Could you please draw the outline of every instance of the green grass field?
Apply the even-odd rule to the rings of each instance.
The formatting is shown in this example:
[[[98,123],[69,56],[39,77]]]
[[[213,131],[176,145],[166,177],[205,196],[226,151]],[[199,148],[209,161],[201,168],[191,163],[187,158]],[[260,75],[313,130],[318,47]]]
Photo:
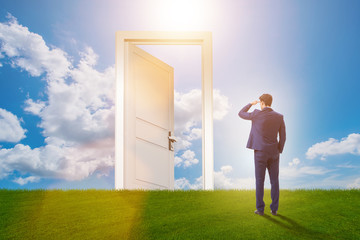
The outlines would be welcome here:
[[[0,190],[0,239],[167,239],[319,239],[360,239],[360,190],[281,190],[279,216],[272,216],[269,211],[270,191],[265,192],[266,211],[264,216],[255,215],[255,191],[224,190],[206,191],[138,191],[72,190],[68,191],[52,190],[21,191]]]

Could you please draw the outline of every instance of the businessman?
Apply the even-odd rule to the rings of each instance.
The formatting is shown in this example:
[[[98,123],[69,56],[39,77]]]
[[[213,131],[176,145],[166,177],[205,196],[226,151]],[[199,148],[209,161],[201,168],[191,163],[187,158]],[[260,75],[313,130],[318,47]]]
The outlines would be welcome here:
[[[271,196],[272,202],[270,206],[271,212],[273,215],[277,215],[279,203],[279,156],[283,150],[286,138],[285,124],[284,122],[283,115],[274,111],[271,107],[272,101],[272,96],[269,94],[264,94],[260,96],[259,100],[254,101],[246,105],[238,114],[241,118],[252,121],[252,125],[247,145],[246,147],[254,150],[255,173],[256,181],[256,209],[255,214],[264,215],[265,202],[263,201],[265,173],[267,168],[269,174],[271,186]],[[252,112],[248,112],[250,108],[260,102],[261,111],[256,109]]]

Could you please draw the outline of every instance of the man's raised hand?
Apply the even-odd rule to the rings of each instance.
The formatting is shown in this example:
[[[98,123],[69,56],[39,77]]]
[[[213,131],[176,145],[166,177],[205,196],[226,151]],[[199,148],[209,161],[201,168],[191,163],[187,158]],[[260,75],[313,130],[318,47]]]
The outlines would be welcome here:
[[[254,101],[250,103],[253,105],[255,105],[260,102],[257,100]]]

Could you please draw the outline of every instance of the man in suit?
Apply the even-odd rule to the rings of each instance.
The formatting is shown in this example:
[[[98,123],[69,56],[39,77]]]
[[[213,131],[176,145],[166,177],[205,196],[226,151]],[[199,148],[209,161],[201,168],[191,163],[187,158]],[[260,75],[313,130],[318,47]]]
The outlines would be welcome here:
[[[278,178],[279,174],[279,156],[283,150],[286,138],[285,124],[284,122],[283,115],[274,111],[271,107],[272,101],[272,96],[269,94],[263,94],[259,99],[248,104],[242,109],[240,111],[238,115],[244,119],[253,121],[247,145],[246,147],[254,150],[255,171],[256,183],[256,209],[255,214],[262,215],[264,214],[264,210],[265,204],[263,200],[265,173],[267,168],[269,174],[271,186],[271,196],[272,202],[270,206],[271,212],[273,215],[277,215],[279,200],[279,182]],[[255,105],[260,102],[261,110],[256,109],[252,112],[248,112],[251,106]],[[278,139],[278,133],[279,135],[279,142]]]

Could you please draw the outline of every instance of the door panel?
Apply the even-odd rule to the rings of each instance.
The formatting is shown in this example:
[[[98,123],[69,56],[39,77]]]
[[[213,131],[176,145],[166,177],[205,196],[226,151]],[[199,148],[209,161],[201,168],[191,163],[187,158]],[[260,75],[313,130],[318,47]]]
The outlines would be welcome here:
[[[170,128],[169,117],[169,72],[165,69],[160,67],[144,57],[139,55],[139,49],[134,56],[134,72],[136,83],[136,117],[143,119],[165,129]]]
[[[132,189],[142,188],[147,189],[174,189],[174,152],[169,149],[169,132],[173,132],[174,128],[174,88],[173,86],[174,76],[173,68],[141,49],[131,44],[127,44],[127,50],[128,64],[126,67],[126,74],[128,81],[125,83],[127,91],[131,92],[125,102],[125,107],[127,115],[125,117],[125,125],[126,129],[125,136],[125,187]]]
[[[140,181],[144,181],[151,184],[157,185],[164,188],[169,188],[170,182],[169,183],[170,174],[169,170],[170,164],[168,159],[170,154],[166,148],[158,147],[154,146],[152,143],[136,138],[136,179]],[[154,188],[158,188],[155,185]]]
[[[150,143],[156,144],[164,148],[168,148],[168,130],[159,127],[143,120],[137,117],[136,122],[136,137],[145,141],[152,142]]]

